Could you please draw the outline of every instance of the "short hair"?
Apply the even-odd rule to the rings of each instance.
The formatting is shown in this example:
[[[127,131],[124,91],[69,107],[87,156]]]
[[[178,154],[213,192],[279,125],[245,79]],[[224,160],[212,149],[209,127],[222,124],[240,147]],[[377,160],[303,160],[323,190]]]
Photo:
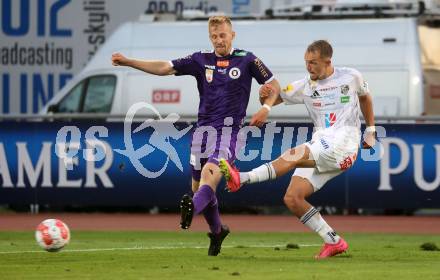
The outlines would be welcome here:
[[[225,23],[232,27],[232,23],[230,18],[227,16],[222,15],[218,16],[211,16],[208,21],[208,25],[209,27],[223,24],[224,23]]]
[[[320,53],[320,57],[323,58],[332,58],[333,50],[331,45],[328,41],[324,40],[317,40],[310,44],[307,48],[307,52],[313,52],[317,51]]]

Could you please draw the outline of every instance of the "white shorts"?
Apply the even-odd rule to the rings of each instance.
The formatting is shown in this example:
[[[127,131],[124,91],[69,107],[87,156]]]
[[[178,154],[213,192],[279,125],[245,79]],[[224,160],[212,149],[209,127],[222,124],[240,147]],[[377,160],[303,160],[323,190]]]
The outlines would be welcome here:
[[[311,156],[312,156],[316,163],[316,167],[320,173],[341,170],[343,171],[349,169],[354,163],[356,159],[359,146],[357,143],[353,143],[353,141],[337,142],[332,138],[323,136],[321,137],[317,137],[311,141],[304,144],[310,149]]]
[[[314,137],[312,141],[305,143],[306,146],[309,147],[311,155],[316,163],[316,168],[297,168],[292,176],[298,176],[307,179],[312,185],[315,192],[322,188],[322,187],[326,182],[340,174],[351,167],[354,163],[357,157],[358,145],[356,144],[346,142],[344,143],[335,143],[334,138],[322,136],[320,137]]]
[[[325,184],[327,182],[338,175],[342,173],[344,171],[339,170],[328,172],[320,173],[316,167],[314,168],[296,168],[293,175],[291,176],[298,176],[302,178],[307,179],[313,187],[314,191],[315,192],[316,192],[322,188]]]

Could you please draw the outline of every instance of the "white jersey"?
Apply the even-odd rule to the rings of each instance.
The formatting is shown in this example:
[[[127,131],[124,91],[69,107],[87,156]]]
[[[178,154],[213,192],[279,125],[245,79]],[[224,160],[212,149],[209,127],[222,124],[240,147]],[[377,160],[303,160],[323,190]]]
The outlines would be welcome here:
[[[285,104],[300,104],[304,103],[313,121],[316,130],[321,135],[329,136],[343,133],[346,136],[352,136],[356,138],[358,142],[360,141],[359,96],[367,94],[369,90],[368,85],[363,79],[362,75],[356,70],[352,68],[338,67],[334,67],[334,73],[326,79],[314,81],[308,77],[291,83],[282,91],[281,96]]]

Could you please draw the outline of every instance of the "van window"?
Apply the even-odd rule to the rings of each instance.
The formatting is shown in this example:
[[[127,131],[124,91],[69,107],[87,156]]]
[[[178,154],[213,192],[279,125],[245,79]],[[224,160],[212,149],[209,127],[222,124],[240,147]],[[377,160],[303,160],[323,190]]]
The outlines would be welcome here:
[[[106,113],[110,112],[112,104],[114,92],[115,88],[116,80],[115,76],[97,76],[89,79],[83,107],[83,112],[92,113]]]
[[[57,112],[62,113],[71,113],[78,112],[79,110],[82,92],[83,92],[84,85],[84,81],[82,81],[82,82],[74,87],[59,104],[58,107]]]
[[[116,82],[116,76],[112,75],[101,75],[97,76],[93,76],[83,80],[77,85],[58,103],[56,112],[63,113],[76,113],[80,112],[95,113],[109,113],[111,110],[115,88]]]

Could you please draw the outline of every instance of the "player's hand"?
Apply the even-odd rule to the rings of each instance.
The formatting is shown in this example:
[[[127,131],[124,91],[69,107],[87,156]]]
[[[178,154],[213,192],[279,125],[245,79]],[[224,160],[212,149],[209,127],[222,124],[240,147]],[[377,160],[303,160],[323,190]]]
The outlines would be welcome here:
[[[366,131],[364,134],[364,140],[362,143],[362,148],[365,149],[370,149],[375,145],[376,141],[376,132],[372,131],[368,132]]]
[[[111,58],[113,67],[114,66],[124,66],[128,65],[129,61],[129,59],[120,53],[116,52],[118,53],[113,53]]]
[[[258,112],[253,115],[250,122],[250,126],[255,126],[260,127],[264,125],[266,121],[269,114],[269,110],[263,107],[258,111]]]
[[[268,83],[261,86],[259,92],[260,99],[264,100],[270,96],[275,90],[273,86],[270,84]]]

